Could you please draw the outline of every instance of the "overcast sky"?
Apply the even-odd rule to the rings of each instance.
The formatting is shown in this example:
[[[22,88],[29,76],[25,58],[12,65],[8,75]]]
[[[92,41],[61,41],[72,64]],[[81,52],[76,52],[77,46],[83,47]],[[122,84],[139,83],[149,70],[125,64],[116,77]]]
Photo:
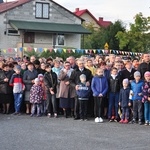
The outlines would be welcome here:
[[[150,16],[150,0],[53,0],[71,11],[74,11],[76,7],[77,8],[84,9],[88,9],[98,20],[98,17],[103,17],[105,21],[106,20],[111,21],[113,22],[119,19],[126,23],[126,24],[133,23],[134,19],[133,19],[136,14],[140,12],[142,12],[145,17],[146,17]]]

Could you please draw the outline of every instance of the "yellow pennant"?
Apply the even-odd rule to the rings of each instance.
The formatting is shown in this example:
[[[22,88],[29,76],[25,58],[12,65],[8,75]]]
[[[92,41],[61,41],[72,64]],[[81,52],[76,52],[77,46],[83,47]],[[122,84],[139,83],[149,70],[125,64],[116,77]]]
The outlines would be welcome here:
[[[65,49],[63,49],[63,50],[65,54],[67,50]]]
[[[47,48],[44,48],[44,51],[47,52]]]
[[[6,49],[4,49],[3,52],[6,53]]]
[[[27,51],[27,47],[22,48],[25,50],[23,51]]]
[[[96,50],[94,48],[93,52],[96,53]]]

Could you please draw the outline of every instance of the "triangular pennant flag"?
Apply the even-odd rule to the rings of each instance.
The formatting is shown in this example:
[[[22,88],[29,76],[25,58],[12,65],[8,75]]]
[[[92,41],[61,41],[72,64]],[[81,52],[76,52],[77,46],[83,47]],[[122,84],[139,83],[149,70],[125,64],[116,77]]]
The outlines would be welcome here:
[[[110,50],[110,55],[112,51],[113,50]]]
[[[84,50],[82,48],[81,52],[84,53]]]
[[[68,53],[71,53],[71,49],[68,49]]]
[[[80,53],[80,50],[78,48],[77,53]]]
[[[8,48],[8,52],[11,53],[12,52],[12,48]]]
[[[101,51],[100,49],[97,50],[99,54]]]
[[[6,49],[4,49],[3,52],[6,53]]]
[[[32,51],[32,48],[30,47],[28,47],[28,51]]]
[[[129,53],[132,55],[132,52]]]
[[[124,52],[122,51],[123,56],[124,54]]]
[[[86,48],[85,51],[86,55],[88,52],[88,50]]]
[[[39,51],[42,52],[44,50],[41,48],[39,48]]]
[[[21,48],[20,46],[20,52],[24,51],[23,50],[22,46]]]
[[[96,51],[96,50],[94,49],[93,51],[95,55]]]
[[[15,52],[17,52],[17,48],[14,48]]]
[[[104,52],[106,51],[102,50],[103,54],[104,54]]]
[[[74,54],[76,50],[74,49],[72,49],[72,50]]]
[[[34,51],[37,52],[37,48],[34,48]]]
[[[54,50],[55,54],[57,52],[57,48],[55,48]]]
[[[89,50],[91,54],[93,51],[93,50]]]
[[[62,49],[60,48],[58,49],[59,53],[62,53]]]
[[[23,50],[26,51],[27,51],[27,47],[24,47]]]
[[[53,49],[51,48],[49,48],[50,53],[51,53]]]
[[[47,52],[47,48],[44,48],[44,52]]]
[[[113,50],[114,55],[116,52],[116,50]]]
[[[122,54],[122,51],[119,51],[120,54]]]
[[[104,50],[107,55],[109,51],[110,50]]]
[[[63,49],[63,52],[66,53],[68,51],[65,49]]]

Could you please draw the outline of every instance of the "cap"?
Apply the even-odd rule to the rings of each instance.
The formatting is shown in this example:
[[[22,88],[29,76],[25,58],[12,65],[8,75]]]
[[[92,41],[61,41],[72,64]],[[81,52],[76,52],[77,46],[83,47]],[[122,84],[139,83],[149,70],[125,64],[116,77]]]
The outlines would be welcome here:
[[[134,77],[138,76],[142,76],[141,75],[139,71],[135,71],[137,72],[134,72]]]

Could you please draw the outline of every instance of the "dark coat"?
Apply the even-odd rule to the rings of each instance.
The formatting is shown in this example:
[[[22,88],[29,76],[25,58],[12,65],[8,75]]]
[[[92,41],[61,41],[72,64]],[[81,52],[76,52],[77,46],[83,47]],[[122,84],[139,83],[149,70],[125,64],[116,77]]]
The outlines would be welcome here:
[[[9,82],[10,80],[13,73],[13,71],[10,71],[6,72],[2,70],[0,70],[0,93],[3,94],[11,94],[13,90],[13,89],[9,84]],[[10,79],[9,80],[8,82],[4,82],[5,77],[6,78]]]
[[[86,75],[86,83],[88,80],[91,84],[92,76],[92,74],[90,70],[85,68],[84,68],[82,72],[79,70],[79,68],[75,69],[72,73],[70,77],[70,84],[73,86],[75,86],[80,83],[80,75],[82,74]]]
[[[36,70],[35,69],[31,72],[30,70],[25,71],[23,75],[23,82],[25,85],[25,91],[30,91],[31,88],[33,84],[32,81],[33,80],[36,78],[37,78],[38,74]]]
[[[55,72],[51,71],[50,73],[48,72],[47,71],[44,75],[44,83],[46,87],[46,92],[49,93],[50,93],[49,89],[52,88],[53,88],[54,93],[56,94],[57,92],[57,87],[56,89],[57,83],[57,74]]]
[[[144,62],[140,64],[138,68],[138,70],[141,74],[141,78],[144,79],[144,74],[146,71],[150,71],[150,63],[146,63]]]

